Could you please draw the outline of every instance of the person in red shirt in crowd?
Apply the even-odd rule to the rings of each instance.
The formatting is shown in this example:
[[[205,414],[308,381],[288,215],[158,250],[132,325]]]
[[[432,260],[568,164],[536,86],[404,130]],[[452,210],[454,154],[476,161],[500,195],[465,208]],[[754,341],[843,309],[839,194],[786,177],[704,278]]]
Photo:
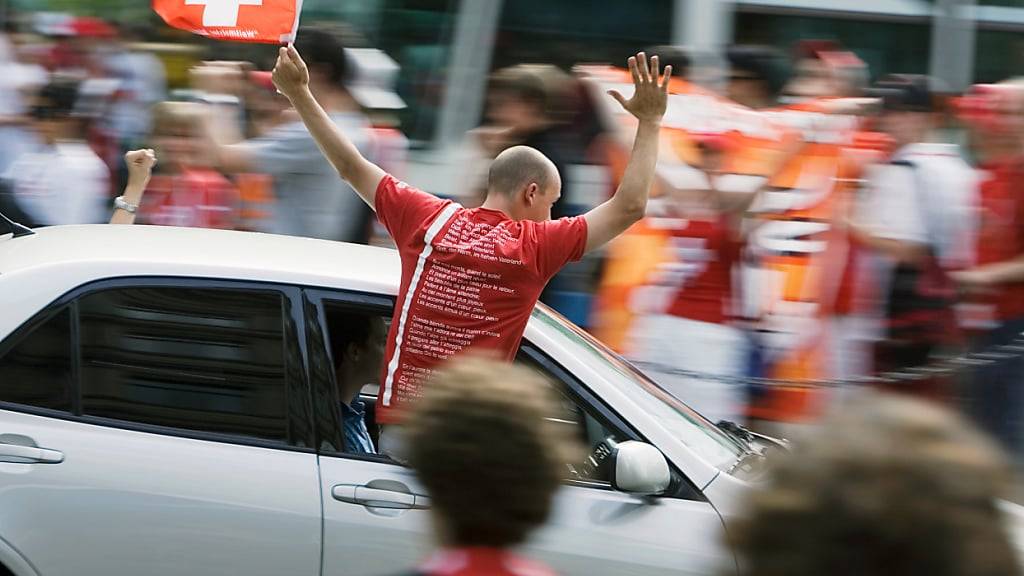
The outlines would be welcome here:
[[[203,109],[199,104],[188,102],[165,102],[155,106],[152,139],[161,159],[163,170],[151,179],[145,201],[140,209],[140,223],[160,225],[226,229],[235,229],[239,221],[240,201],[238,191],[230,181],[204,161],[209,156],[203,153],[201,134]]]
[[[973,347],[982,350],[1010,343],[1024,332],[1024,85],[1006,84],[976,86],[961,102],[961,115],[968,126],[972,144],[980,163],[980,214],[974,268],[952,273],[953,277],[968,293],[961,316],[963,325],[973,336]],[[1024,389],[1020,380],[1024,373],[1024,362],[1016,358],[980,368],[970,390],[976,419],[1009,448],[1019,452],[1022,446],[1021,409],[1024,405]]]
[[[777,155],[761,184],[752,190],[735,191],[723,184],[729,175],[723,173],[732,143],[732,133],[697,135],[704,182],[693,190],[674,190],[663,202],[664,213],[651,219],[651,225],[668,228],[672,259],[658,268],[653,286],[638,293],[637,308],[647,313],[630,332],[629,357],[641,364],[662,385],[713,421],[740,421],[744,405],[744,390],[736,384],[680,375],[680,369],[739,379],[746,374],[750,345],[744,332],[736,325],[738,308],[733,276],[739,263],[744,241],[742,220],[759,194],[767,188],[772,176],[799,151],[803,141],[794,138]]]
[[[431,498],[431,518],[440,548],[413,572],[421,576],[554,576],[550,569],[512,551],[549,517],[553,497],[562,482],[565,462],[576,460],[574,454],[582,451],[546,417],[554,402],[549,385],[536,373],[525,368],[476,358],[459,359],[433,377],[421,401],[411,411],[406,432],[410,440],[409,462]],[[501,486],[500,498],[495,495],[495,486]]]
[[[467,349],[491,349],[510,362],[514,358],[528,320],[545,284],[561,267],[610,241],[643,217],[654,175],[661,118],[665,114],[670,66],[660,80],[657,55],[649,61],[643,52],[628,60],[636,91],[629,100],[613,90],[610,94],[639,121],[632,156],[616,193],[607,201],[584,215],[551,221],[551,208],[560,196],[560,183],[553,163],[533,148],[518,145],[499,154],[490,167],[487,198],[480,208],[467,209],[402,183],[362,156],[347,137],[330,120],[309,89],[307,67],[294,47],[281,48],[273,77],[278,89],[288,97],[329,161],[371,207],[396,243],[402,262],[400,290],[390,331],[376,416],[383,425],[379,449],[393,456],[401,450],[392,425],[402,422],[402,409],[419,396],[424,381],[439,363]]]

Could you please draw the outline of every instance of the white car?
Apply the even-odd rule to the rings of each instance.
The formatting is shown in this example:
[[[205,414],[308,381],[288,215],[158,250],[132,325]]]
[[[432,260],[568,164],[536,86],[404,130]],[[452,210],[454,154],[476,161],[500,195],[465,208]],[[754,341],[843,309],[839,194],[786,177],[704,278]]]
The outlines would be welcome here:
[[[329,342],[343,326],[329,324],[334,313],[390,316],[399,282],[398,254],[385,249],[262,234],[145,226],[73,226],[45,228],[24,236],[0,235],[0,570],[18,576],[213,575],[380,576],[407,571],[431,549],[429,502],[411,471],[383,457],[348,453],[343,443]],[[705,575],[736,569],[735,560],[722,544],[723,518],[735,513],[761,458],[746,442],[718,428],[671,397],[585,333],[543,307],[536,308],[525,334],[519,359],[550,376],[562,395],[557,417],[595,450],[587,462],[570,463],[550,523],[532,538],[525,551],[564,574]]]

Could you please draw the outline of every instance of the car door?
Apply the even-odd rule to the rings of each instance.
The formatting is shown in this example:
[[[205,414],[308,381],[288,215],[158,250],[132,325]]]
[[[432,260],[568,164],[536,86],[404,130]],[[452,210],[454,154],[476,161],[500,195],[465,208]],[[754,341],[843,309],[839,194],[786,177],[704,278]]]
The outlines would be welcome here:
[[[340,414],[330,408],[338,403],[333,384],[324,319],[325,305],[344,306],[370,314],[389,314],[393,303],[390,298],[326,292],[308,292],[309,345],[317,422],[326,426],[320,433],[321,488],[324,495],[324,575],[375,575],[405,572],[426,554],[433,544],[428,513],[429,499],[410,470],[382,457],[346,453],[340,433]],[[583,462],[566,463],[568,480],[557,496],[551,521],[528,543],[528,553],[549,563],[561,574],[607,574],[668,575],[717,573],[721,559],[721,518],[698,490],[675,469],[669,494],[648,500],[613,491],[606,470],[586,467]],[[526,341],[518,360],[544,373],[558,390],[562,403],[552,409],[552,418],[569,427],[591,446],[607,438],[618,441],[643,439],[595,396],[582,383]]]
[[[301,300],[298,289],[265,285],[177,279],[126,279],[86,285],[64,297],[0,343],[0,536],[44,576],[108,576],[112,574],[182,575],[318,575],[320,568],[321,510],[308,387],[299,332]]]
[[[390,318],[394,303],[392,298],[364,294],[306,290],[307,339],[309,343],[310,377],[314,393],[314,411],[319,443],[319,465],[324,514],[323,576],[378,576],[403,572],[414,566],[430,550],[429,518],[424,493],[410,470],[385,457],[355,453],[345,445],[332,357],[328,340],[339,335],[329,333],[326,312],[328,308],[345,310],[348,315],[357,314],[378,315]],[[372,398],[368,398],[368,408],[372,424]],[[369,382],[367,388],[372,389],[376,383]]]

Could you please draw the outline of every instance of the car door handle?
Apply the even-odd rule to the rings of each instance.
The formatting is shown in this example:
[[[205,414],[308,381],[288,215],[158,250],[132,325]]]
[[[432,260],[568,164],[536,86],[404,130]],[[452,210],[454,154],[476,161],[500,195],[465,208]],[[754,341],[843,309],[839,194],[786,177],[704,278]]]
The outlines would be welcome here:
[[[61,463],[64,459],[64,454],[60,451],[30,446],[26,446],[14,444],[0,443],[0,462],[19,463]]]
[[[415,494],[399,489],[380,488],[369,485],[339,484],[332,487],[332,497],[342,502],[351,503],[373,508],[406,510],[411,509],[429,509],[430,502],[429,498],[423,495]]]

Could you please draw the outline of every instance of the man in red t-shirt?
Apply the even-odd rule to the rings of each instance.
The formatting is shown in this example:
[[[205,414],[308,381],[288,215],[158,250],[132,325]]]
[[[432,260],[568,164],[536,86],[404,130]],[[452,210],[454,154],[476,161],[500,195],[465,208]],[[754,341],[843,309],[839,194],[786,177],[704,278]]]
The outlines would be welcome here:
[[[975,268],[951,274],[969,294],[962,306],[961,322],[972,337],[972,347],[983,350],[1010,343],[1024,332],[1024,157],[1021,153],[1024,142],[1024,87],[1013,83],[977,86],[965,97],[966,109],[962,111],[976,154],[980,159],[980,198],[978,232],[975,248]],[[1018,358],[980,367],[973,379],[970,390],[973,411],[980,424],[1016,452],[1021,452],[1024,428],[1020,410],[1024,405],[1024,390],[1021,379],[1024,374],[1024,362]]]
[[[492,350],[510,362],[514,357],[531,312],[545,284],[561,267],[608,242],[643,217],[655,170],[660,122],[665,111],[671,66],[660,80],[657,55],[648,60],[642,52],[628,60],[635,90],[630,100],[615,91],[609,93],[639,121],[633,153],[618,189],[611,199],[582,216],[551,221],[551,207],[560,196],[561,183],[554,165],[537,150],[519,145],[502,152],[490,166],[487,199],[480,208],[466,209],[451,201],[441,199],[400,182],[364,158],[329,119],[308,88],[308,70],[294,47],[282,48],[273,75],[276,86],[290,100],[329,161],[374,210],[395,241],[402,261],[402,278],[389,338],[376,419],[386,425],[400,423],[404,406],[419,395],[421,385],[439,363],[469,348]],[[390,433],[385,429],[380,448],[387,453]]]

